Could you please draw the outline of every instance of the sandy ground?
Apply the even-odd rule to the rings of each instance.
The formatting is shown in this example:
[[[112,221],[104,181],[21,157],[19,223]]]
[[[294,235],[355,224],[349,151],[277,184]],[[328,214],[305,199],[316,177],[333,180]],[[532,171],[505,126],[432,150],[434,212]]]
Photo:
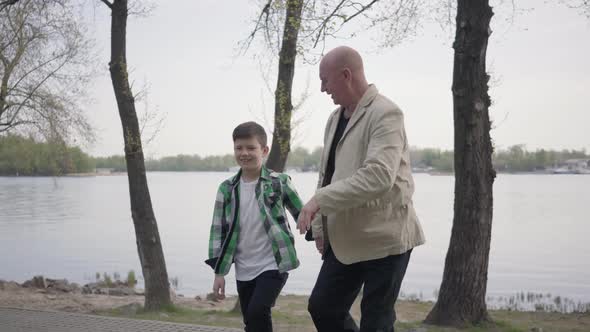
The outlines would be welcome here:
[[[8,282],[0,286],[0,306],[19,308],[62,311],[80,313],[91,313],[115,308],[133,303],[144,304],[144,296],[116,296],[58,292],[41,289],[23,288],[16,284]],[[209,301],[202,297],[196,298],[180,297],[174,296],[173,300],[175,304],[197,309],[203,308],[214,309],[231,309],[236,300],[231,298],[222,302]]]

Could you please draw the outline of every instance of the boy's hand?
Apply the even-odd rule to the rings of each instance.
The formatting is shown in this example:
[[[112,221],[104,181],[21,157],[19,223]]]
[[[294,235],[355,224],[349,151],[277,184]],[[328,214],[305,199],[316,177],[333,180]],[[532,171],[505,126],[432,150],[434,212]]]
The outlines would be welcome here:
[[[300,212],[297,223],[297,228],[300,232],[300,234],[304,234],[311,227],[311,223],[315,215],[319,211],[320,207],[313,196],[309,201],[305,204]]]
[[[216,299],[221,300],[225,299],[225,281],[224,276],[220,276],[216,275],[214,280],[213,289],[213,293]]]

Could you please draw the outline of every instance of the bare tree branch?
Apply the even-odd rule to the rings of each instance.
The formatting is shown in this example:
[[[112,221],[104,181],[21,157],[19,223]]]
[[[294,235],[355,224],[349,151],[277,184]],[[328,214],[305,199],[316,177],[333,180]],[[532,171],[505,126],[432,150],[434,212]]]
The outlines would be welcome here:
[[[53,62],[63,57],[64,55],[65,54],[61,54],[57,56],[49,59],[32,68],[26,72],[9,88],[8,93],[9,93],[13,90],[17,89],[19,85],[22,81],[26,80],[28,76],[36,72],[40,69]],[[54,71],[47,75],[47,76],[43,83],[51,76],[49,75],[53,75],[58,71]],[[63,66],[63,64],[60,68],[60,70]],[[67,63],[67,61],[63,63]]]
[[[572,0],[568,1],[564,0],[559,1],[563,3],[570,8],[580,10],[583,15],[590,19],[590,0]]]
[[[150,90],[150,86],[145,80],[141,87],[134,95],[134,99],[136,103],[143,103],[143,109],[138,112],[138,119],[141,138],[143,145],[147,148],[153,142],[164,127],[167,114],[161,113],[159,107],[151,108],[149,100]]]
[[[65,66],[68,63],[67,58],[66,60],[62,62],[59,66],[49,73],[30,90],[28,95],[23,102],[23,104],[31,98],[39,88],[43,86],[46,82]],[[16,111],[18,113],[22,107],[22,103],[21,106],[18,107]]]
[[[370,37],[381,42],[381,47],[390,47],[396,45],[402,40],[415,34],[426,11],[429,3],[425,0],[392,0],[388,1],[372,0],[305,0],[303,4],[303,9],[299,31],[298,52],[303,62],[315,63],[323,53],[328,38],[351,38],[360,33],[368,33],[370,29],[377,33],[371,33]],[[277,56],[280,48],[287,1],[279,1],[259,0],[261,10],[253,21],[255,27],[241,43],[240,54],[252,46],[253,40],[259,37],[267,50],[271,50],[273,56]],[[359,22],[358,26],[348,28],[353,21]],[[268,52],[260,52],[258,56],[267,56]]]
[[[102,2],[111,9],[112,9],[113,5],[112,3],[111,3],[107,0],[99,0]]]
[[[345,0],[341,0],[339,4],[335,7],[331,14],[330,14],[324,18],[323,22],[318,26],[319,31],[318,32],[315,41],[313,45],[314,49],[316,47],[321,35],[323,31],[325,37],[325,31],[327,24],[334,16],[342,6],[344,4]]]
[[[20,126],[27,125],[35,124],[35,122],[31,121],[17,121],[19,122],[5,123],[0,123],[0,133],[8,132],[9,131]]]
[[[365,11],[373,6],[373,4],[374,4],[380,0],[373,0],[368,4],[364,6],[351,16],[345,19],[342,23],[342,25],[346,23],[354,18]]]
[[[128,9],[128,15],[130,16],[143,18],[149,16],[153,11],[156,7],[155,2],[146,0],[129,0]]]
[[[2,11],[9,6],[16,4],[19,0],[7,0],[5,1],[0,1],[0,11]]]
[[[93,138],[92,128],[82,110],[80,102],[85,96],[85,86],[94,72],[89,64],[94,63],[90,48],[90,41],[85,38],[81,17],[74,0],[26,0],[14,2],[8,10],[0,11],[0,61],[2,70],[0,80],[0,130],[5,131],[15,131],[23,132],[29,129],[47,137],[59,137],[64,140],[78,136],[89,142]]]
[[[269,11],[273,0],[268,0],[268,1],[262,9],[255,26],[253,30],[250,34],[246,40],[245,46],[243,48],[244,51],[248,49],[249,49],[250,45],[259,29],[261,28],[260,26],[263,16],[265,16],[265,25],[266,27],[268,23]]]

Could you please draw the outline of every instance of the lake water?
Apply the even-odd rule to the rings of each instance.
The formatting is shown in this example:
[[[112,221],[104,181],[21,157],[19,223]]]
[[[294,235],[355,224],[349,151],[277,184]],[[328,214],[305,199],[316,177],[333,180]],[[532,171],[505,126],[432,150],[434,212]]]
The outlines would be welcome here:
[[[124,277],[131,268],[141,275],[130,212],[127,176],[116,176],[51,178],[41,177],[0,177],[0,279],[22,282],[38,274],[53,278],[64,278],[81,284],[93,281],[96,272],[119,273]],[[488,295],[496,297],[510,296],[518,292],[548,293],[590,303],[590,219],[588,213],[590,206],[590,175],[509,175],[499,174],[494,184],[494,217],[489,272]],[[212,288],[213,272],[204,263],[207,254],[209,226],[217,185],[232,173],[157,173],[148,173],[151,194],[163,244],[169,276],[180,280],[177,292],[187,295],[206,294]],[[427,238],[426,244],[414,250],[402,289],[405,295],[411,294],[428,299],[439,288],[452,225],[454,177],[416,174],[415,206]],[[322,262],[313,245],[297,235],[296,246],[302,265],[290,274],[284,293],[309,294]],[[317,178],[317,173],[295,173],[291,176],[303,199],[307,200],[313,192]],[[230,273],[226,292],[236,294],[235,284]]]

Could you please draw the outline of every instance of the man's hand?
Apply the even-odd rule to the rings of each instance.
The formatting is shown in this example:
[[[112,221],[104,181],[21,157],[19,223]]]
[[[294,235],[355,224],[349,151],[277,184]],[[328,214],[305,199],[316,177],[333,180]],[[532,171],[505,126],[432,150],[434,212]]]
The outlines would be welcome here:
[[[309,230],[311,226],[311,222],[316,214],[319,210],[319,206],[314,197],[312,197],[303,207],[299,215],[297,223],[297,228],[300,232],[300,234],[304,234],[308,230]]]
[[[318,237],[314,239],[315,241],[316,247],[319,253],[323,255],[324,253],[324,241],[323,237]]]
[[[213,289],[213,295],[214,295],[216,299],[221,300],[225,299],[225,281],[224,276],[222,276],[216,275],[214,280]]]

